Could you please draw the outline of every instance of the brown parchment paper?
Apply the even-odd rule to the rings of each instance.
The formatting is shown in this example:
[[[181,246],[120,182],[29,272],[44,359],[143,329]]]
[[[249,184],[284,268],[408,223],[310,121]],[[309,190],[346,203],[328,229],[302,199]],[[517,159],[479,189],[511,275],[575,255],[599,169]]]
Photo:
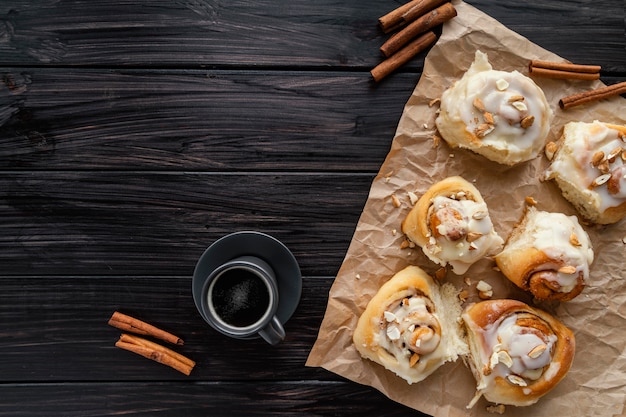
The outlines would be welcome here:
[[[330,291],[326,314],[306,365],[322,367],[350,380],[376,388],[391,399],[433,416],[485,416],[487,403],[483,398],[471,411],[465,408],[475,393],[475,380],[462,360],[446,364],[421,383],[410,385],[379,365],[361,358],[352,344],[352,332],[362,311],[384,281],[409,264],[418,265],[431,274],[438,268],[426,258],[419,248],[401,249],[402,235],[399,225],[412,207],[406,194],[411,190],[419,196],[433,183],[451,175],[460,175],[475,183],[487,202],[496,231],[505,239],[523,213],[525,196],[531,196],[538,202],[537,209],[575,214],[575,210],[564,200],[554,184],[539,180],[548,164],[544,155],[515,167],[500,166],[468,151],[451,149],[442,141],[438,147],[433,146],[437,105],[428,106],[432,99],[436,98],[468,69],[478,48],[487,54],[494,69],[528,73],[527,66],[530,59],[565,61],[505,27],[491,17],[460,1],[453,1],[459,15],[444,25],[442,36],[426,57],[424,71],[402,114],[390,151],[371,187],[369,195],[344,261]],[[626,220],[610,226],[585,226],[594,246],[595,260],[591,268],[591,280],[581,295],[570,302],[539,305],[557,316],[575,332],[577,349],[574,363],[568,375],[554,390],[531,407],[506,407],[506,416],[610,416],[623,414],[626,397],[626,245],[621,241],[626,235]],[[599,121],[626,124],[626,100],[620,97],[564,111],[559,110],[558,100],[570,94],[602,86],[601,82],[534,79],[543,89],[555,113],[549,140],[557,140],[564,124],[570,121]],[[465,274],[473,284],[468,286],[463,278],[449,272],[445,279],[470,292],[469,302],[477,301],[474,286],[481,278],[494,286],[494,298],[516,298],[532,304],[529,297],[492,268],[494,261],[486,259],[476,264]],[[399,209],[390,202],[394,193],[403,205]]]

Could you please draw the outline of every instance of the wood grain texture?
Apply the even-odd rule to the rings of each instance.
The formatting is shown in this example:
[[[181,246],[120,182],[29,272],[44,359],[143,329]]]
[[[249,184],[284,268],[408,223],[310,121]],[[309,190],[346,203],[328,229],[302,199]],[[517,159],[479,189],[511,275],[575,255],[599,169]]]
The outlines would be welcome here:
[[[66,274],[146,275],[191,274],[196,261],[207,247],[221,236],[240,230],[258,230],[270,234],[283,241],[296,254],[304,274],[331,275],[336,273],[345,254],[373,178],[369,175],[311,174],[220,174],[192,173],[70,171],[66,172],[7,172],[0,182],[0,260],[5,273],[22,275],[43,274],[59,275]]]
[[[401,112],[417,81],[416,75],[402,74],[382,86],[374,86],[368,74],[327,72],[191,71],[146,72],[35,68],[31,69],[0,69],[4,81],[0,83],[0,169],[136,169],[226,171],[273,170],[376,171],[387,153]]]

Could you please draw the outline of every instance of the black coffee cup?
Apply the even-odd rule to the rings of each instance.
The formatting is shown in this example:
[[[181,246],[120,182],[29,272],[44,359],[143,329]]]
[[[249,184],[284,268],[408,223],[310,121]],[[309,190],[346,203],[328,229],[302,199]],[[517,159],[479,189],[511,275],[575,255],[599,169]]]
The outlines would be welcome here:
[[[226,335],[237,338],[246,338],[258,335],[270,344],[275,346],[285,338],[285,332],[281,323],[276,314],[279,304],[279,292],[275,272],[267,262],[255,256],[240,256],[218,266],[209,273],[202,287],[202,292],[199,296],[203,317],[216,330]]]

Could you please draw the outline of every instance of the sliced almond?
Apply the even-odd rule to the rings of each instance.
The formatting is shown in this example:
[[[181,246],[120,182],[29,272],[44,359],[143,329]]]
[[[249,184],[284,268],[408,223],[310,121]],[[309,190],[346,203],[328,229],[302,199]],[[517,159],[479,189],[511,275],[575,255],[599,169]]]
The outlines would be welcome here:
[[[472,232],[468,232],[468,233],[466,236],[466,240],[471,243],[483,236],[483,234],[482,233]]]
[[[534,116],[530,115],[525,117],[521,120],[520,125],[523,129],[526,129],[532,126],[534,122]]]
[[[488,213],[489,212],[482,210],[480,210],[473,213],[472,218],[475,220],[481,220],[487,217]]]
[[[401,203],[397,196],[394,194],[392,194],[391,196],[392,204],[395,206],[393,207],[399,208],[401,205]]]
[[[400,339],[401,334],[399,329],[398,327],[394,325],[395,326],[388,326],[387,329],[386,333],[388,338],[392,341],[394,341]]]
[[[522,101],[515,101],[510,104],[519,111],[522,112],[526,112],[528,109],[527,105]]]
[[[603,174],[593,180],[592,185],[595,186],[599,186],[604,184],[610,179],[611,175],[609,174]]]
[[[538,358],[546,351],[547,347],[544,343],[535,347],[529,351],[528,355],[531,359],[535,359]]]
[[[574,246],[578,247],[582,246],[582,245],[578,239],[577,235],[573,232],[572,232],[569,239],[570,243]]]
[[[486,109],[483,102],[480,98],[476,97],[473,101],[473,106],[481,112],[485,112],[486,110]]]
[[[509,86],[509,82],[504,79],[498,79],[496,82],[496,87],[499,91],[503,91],[507,89]]]
[[[409,363],[410,367],[412,367],[418,362],[420,358],[419,354],[415,353],[413,353],[410,358]]]
[[[567,265],[558,269],[559,274],[560,273],[569,274],[573,274],[576,272],[577,268],[573,266],[569,265]]]
[[[604,159],[604,158],[605,155],[603,151],[598,151],[594,153],[591,160],[591,164],[595,167],[597,167]]]
[[[475,130],[475,133],[477,137],[482,138],[486,136],[492,132],[495,128],[493,125],[486,123],[482,123],[484,124],[480,124]]]
[[[527,382],[521,377],[517,375],[511,374],[506,378],[511,384],[522,387],[526,387],[527,386]]]
[[[411,205],[415,205],[415,204],[418,200],[419,199],[417,195],[413,192],[409,191],[407,194],[409,198]]]
[[[389,311],[385,311],[383,314],[384,318],[387,322],[392,322],[396,320],[397,318],[395,314]]]
[[[545,149],[545,154],[547,158],[551,161],[553,159],[556,152],[558,148],[558,146],[555,142],[551,141],[546,144]]]
[[[525,100],[524,96],[520,95],[512,95],[508,100],[508,102],[512,104],[512,103],[516,102],[523,101]]]
[[[513,361],[511,357],[506,350],[502,350],[497,353],[498,357],[498,362],[503,364],[509,368],[513,367]]]
[[[621,154],[624,150],[621,146],[618,146],[618,147],[614,149],[608,154],[607,159],[610,162],[608,163],[613,163],[617,157],[617,156]]]

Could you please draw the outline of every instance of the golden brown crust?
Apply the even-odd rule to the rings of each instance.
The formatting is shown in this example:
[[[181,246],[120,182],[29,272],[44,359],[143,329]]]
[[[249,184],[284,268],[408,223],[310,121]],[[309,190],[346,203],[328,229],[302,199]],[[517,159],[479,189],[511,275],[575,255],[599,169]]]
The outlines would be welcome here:
[[[503,241],[493,229],[486,204],[479,191],[475,186],[460,176],[453,176],[444,179],[432,185],[418,200],[401,224],[401,229],[408,239],[417,244],[432,261],[443,266],[451,264],[456,274],[463,274],[474,263],[483,257],[493,255],[501,248]],[[441,204],[442,208],[434,208],[434,201],[438,198],[446,198],[447,202]],[[462,203],[470,201],[475,203],[470,207]],[[448,223],[441,228],[442,223]],[[481,233],[476,233],[479,228]]]
[[[464,311],[463,318],[470,341],[472,367],[479,387],[478,391],[489,401],[501,404],[523,406],[533,404],[555,387],[565,377],[571,366],[575,352],[575,339],[573,333],[561,322],[545,311],[531,307],[519,301],[505,299],[484,301],[470,306]],[[528,378],[523,376],[518,379],[509,375],[520,376],[520,371],[516,368],[517,374],[512,371],[519,363],[509,367],[503,362],[489,365],[493,351],[499,352],[508,347],[505,341],[500,342],[499,336],[505,335],[496,332],[499,326],[505,327],[509,317],[513,317],[515,324],[513,328],[521,335],[533,334],[540,341],[548,341],[543,347],[546,351],[548,364],[544,366],[539,377]],[[532,358],[539,350],[535,347],[528,352]],[[514,360],[517,358],[512,347],[509,351]]]
[[[554,213],[541,212],[529,206],[523,219],[513,230],[503,250],[495,256],[496,263],[501,272],[512,282],[520,288],[531,293],[539,300],[569,301],[579,295],[585,287],[590,262],[586,251],[591,251],[589,239],[587,235],[573,218]],[[547,242],[539,242],[536,237],[541,230],[545,233],[555,235],[559,233],[558,225],[560,221],[572,223],[563,223],[567,229],[568,237],[563,239],[554,239],[553,246],[546,249]],[[565,288],[558,285],[559,277],[570,268],[575,268],[568,279],[571,283]],[[554,234],[537,224],[539,216],[545,216],[549,220],[541,222],[554,227]],[[576,236],[576,242],[572,242],[572,236]]]
[[[384,284],[370,301],[359,319],[353,335],[353,343],[363,358],[369,359],[385,367],[410,383],[418,382],[424,379],[444,363],[455,359],[468,349],[457,333],[460,328],[445,317],[446,309],[456,318],[460,313],[460,307],[448,305],[444,307],[444,298],[438,284],[419,267],[409,266],[396,274]]]

